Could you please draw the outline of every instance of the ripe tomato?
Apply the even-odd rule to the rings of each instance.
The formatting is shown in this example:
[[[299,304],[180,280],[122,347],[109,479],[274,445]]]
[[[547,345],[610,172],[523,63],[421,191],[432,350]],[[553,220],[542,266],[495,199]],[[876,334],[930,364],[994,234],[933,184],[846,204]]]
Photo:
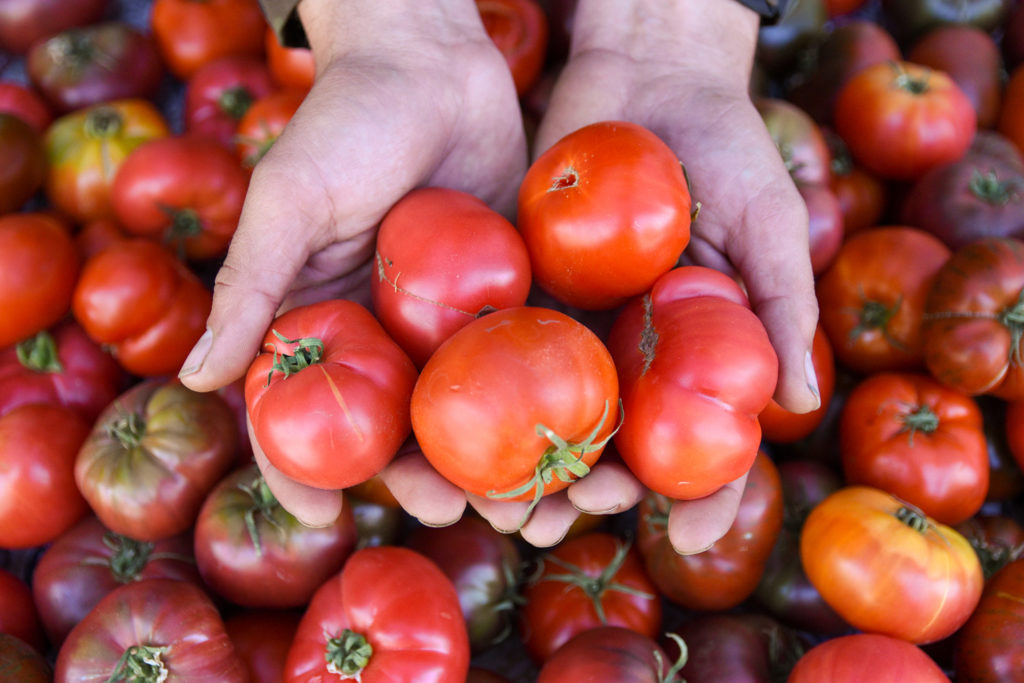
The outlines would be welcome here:
[[[11,81],[0,81],[0,112],[12,114],[29,124],[42,137],[52,120],[53,116],[46,102],[34,91],[17,82]]]
[[[476,5],[487,33],[508,63],[518,95],[523,95],[535,83],[541,71],[546,54],[548,35],[547,17],[541,5],[535,0],[476,0]]]
[[[990,579],[975,611],[956,637],[954,648],[954,664],[958,681],[1013,681],[1024,669],[1024,559],[1018,559],[1003,568]]]
[[[290,310],[276,319],[264,337],[261,352],[250,366],[245,379],[245,398],[254,436],[271,463],[288,476],[312,487],[338,490],[366,480],[378,473],[394,456],[410,433],[409,402],[417,374],[414,364],[365,308],[348,300],[330,300]]]
[[[42,553],[32,575],[32,593],[50,642],[59,647],[73,627],[87,615],[103,597],[119,586],[146,579],[163,578],[188,581],[198,586],[202,583],[195,566],[190,535],[181,535],[156,542],[138,541],[110,531],[94,516],[88,516],[59,537]]]
[[[885,209],[887,198],[886,185],[854,162],[845,143],[838,135],[834,133],[826,136],[833,154],[831,188],[838,201],[843,219],[843,236],[848,237],[854,233],[877,225]]]
[[[509,221],[472,195],[446,188],[421,188],[411,192],[398,202],[382,220],[377,238],[375,256],[377,276],[371,280],[371,292],[375,314],[388,332],[421,368],[437,347],[454,332],[477,317],[490,311],[525,305],[531,282],[529,255],[520,235]]]
[[[168,136],[170,131],[164,117],[155,106],[146,100],[129,99],[112,101],[70,113],[56,120],[49,128],[44,140],[49,166],[46,188],[47,195],[56,208],[80,223],[99,218],[112,218],[111,189],[115,175],[128,154],[145,141]]]
[[[914,40],[939,25],[952,23],[974,26],[986,31],[992,31],[1002,24],[1011,3],[1006,0],[971,0],[965,3],[955,2],[951,4],[945,0],[882,0],[883,18],[902,39]]]
[[[778,98],[760,98],[754,101],[772,139],[780,153],[788,171],[797,184],[828,185],[831,180],[831,153],[823,133],[815,121],[805,112],[794,104]]]
[[[15,408],[0,418],[0,549],[30,548],[52,542],[88,512],[88,505],[75,485],[74,464],[78,451],[89,432],[90,424],[75,411],[61,406],[44,404],[30,404]]]
[[[813,273],[817,276],[824,272],[834,260],[841,246],[844,236],[843,214],[838,198],[828,185],[820,184],[799,184],[798,189],[808,211],[809,225],[809,243],[810,257]]]
[[[601,122],[584,127],[558,141],[531,165],[521,183],[518,200],[518,225],[529,252],[535,281],[558,300],[582,309],[610,309],[649,289],[658,277],[676,265],[690,238],[690,195],[680,162],[670,148],[653,133],[637,124],[621,122]]]
[[[949,258],[951,252],[938,238],[919,229],[901,226],[889,226],[856,233],[842,245],[831,267],[822,275],[817,284],[820,320],[840,364],[856,372],[865,374],[879,371],[913,369],[922,366],[922,319],[926,298],[938,271]]]
[[[632,683],[663,683],[678,680],[674,675],[677,670],[659,645],[652,639],[631,629],[610,625],[596,627],[583,631],[568,641],[548,658],[539,672],[537,683],[563,683],[567,681],[628,681]]]
[[[1024,64],[1016,68],[1012,73],[1004,91],[1002,105],[997,126],[997,130],[1013,142],[1020,151],[1024,154]]]
[[[943,524],[954,525],[974,515],[985,501],[989,478],[988,452],[980,408],[970,397],[946,387],[925,374],[907,373],[877,373],[865,379],[852,390],[843,406],[840,425],[840,450],[846,483],[876,487],[897,496]]]
[[[57,322],[68,310],[80,268],[79,257],[67,228],[62,222],[51,216],[39,213],[18,213],[0,217],[0,254],[4,260],[0,273],[0,348],[5,347],[26,339]]]
[[[347,504],[338,519],[326,526],[314,528],[303,525],[277,502],[255,464],[231,472],[213,488],[200,509],[194,528],[196,563],[205,583],[212,591],[236,604],[251,607],[300,607],[306,605],[318,587],[340,569],[356,546],[357,532],[351,510]]]
[[[201,260],[222,256],[226,251],[237,226],[248,186],[249,174],[240,166],[232,153],[223,147],[200,137],[185,136],[165,138],[148,142],[135,149],[124,162],[116,175],[112,189],[113,207],[121,225],[130,234],[162,240],[192,260]]]
[[[26,53],[33,44],[69,28],[88,25],[101,20],[112,4],[109,0],[7,0],[0,4],[0,45],[5,50],[20,54]]]
[[[969,394],[991,394],[1007,400],[1024,399],[1024,367],[1021,363],[1022,337],[1024,330],[1024,242],[1009,238],[984,238],[973,242],[955,252],[937,274],[928,296],[924,312],[923,347],[924,360],[930,373],[946,385]]]
[[[286,47],[281,44],[272,28],[268,26],[265,35],[266,64],[271,78],[274,84],[281,88],[309,91],[313,84],[315,77],[315,68],[314,57],[311,49],[302,47]]]
[[[55,683],[79,683],[83,681],[151,680],[156,681],[217,681],[221,683],[241,683],[248,680],[244,666],[225,631],[223,622],[213,602],[199,588],[188,582],[169,579],[149,579],[121,586],[105,596],[97,605],[69,634],[57,657]]]
[[[722,273],[695,265],[675,268],[658,280],[649,293],[630,302],[615,321],[607,343],[615,362],[622,391],[624,420],[614,439],[619,454],[636,477],[650,489],[676,500],[704,497],[751,469],[762,437],[757,416],[767,406],[777,382],[777,358],[764,329],[738,285]]]
[[[225,56],[247,56],[257,58],[263,57],[263,34],[266,24],[258,2],[254,0],[205,0],[198,2],[191,0],[153,0],[150,21],[152,33],[164,61],[171,72],[181,80],[188,80],[203,65]]]
[[[235,131],[235,151],[237,157],[245,167],[252,168],[260,161],[280,135],[305,98],[306,92],[298,89],[285,89],[272,92],[258,99],[252,104],[239,121]]]
[[[301,613],[296,611],[276,610],[244,610],[225,619],[225,628],[238,654],[249,673],[249,683],[281,683],[284,679],[284,669],[287,655],[301,618]]]
[[[1006,565],[1024,557],[1024,528],[1012,517],[1004,515],[980,513],[955,527],[964,536],[979,555],[986,581]]]
[[[223,400],[215,393],[202,394],[191,391],[176,381],[147,380],[134,386],[118,398],[101,414],[77,456],[74,473],[79,488],[100,520],[111,530],[138,540],[156,541],[185,532],[193,525],[206,496],[234,461],[236,432],[233,416]]]
[[[301,621],[286,662],[284,680],[288,683],[323,681],[330,677],[355,678],[365,683],[411,680],[424,683],[442,683],[465,680],[469,667],[469,644],[456,593],[451,583],[434,563],[414,551],[399,546],[361,549],[351,556],[342,571],[323,584],[313,597]]]
[[[835,129],[849,146],[854,158],[871,172],[885,179],[910,180],[918,178],[931,167],[960,158],[968,149],[977,127],[976,116],[970,100],[947,74],[907,62],[893,61],[870,66],[851,78],[839,93],[835,108]]]
[[[645,572],[641,556],[635,548],[613,535],[605,532],[592,532],[561,543],[540,558],[538,569],[521,592],[525,603],[520,609],[522,639],[527,651],[536,662],[544,662],[564,644],[579,633],[601,626],[618,626],[630,629],[650,638],[657,637],[661,625],[662,609],[660,596],[655,585]]]
[[[17,637],[0,631],[0,678],[21,683],[52,683],[53,679],[52,671],[47,661],[41,653]]]
[[[235,130],[240,120],[255,101],[269,94],[273,89],[270,72],[264,62],[256,58],[237,56],[219,59],[202,66],[187,82],[185,93],[185,128],[190,134],[213,139],[233,151]]]
[[[782,408],[773,398],[758,417],[764,440],[776,443],[791,443],[806,437],[821,424],[828,410],[835,387],[835,363],[831,345],[820,323],[816,328],[811,349],[812,361],[818,385],[821,404],[818,409],[805,413],[794,413]]]
[[[861,486],[848,486],[833,493],[811,511],[802,529],[800,553],[807,576],[828,604],[851,625],[860,630],[888,635],[915,643],[933,642],[951,634],[965,622],[977,604],[983,585],[982,571],[977,557],[970,545],[958,532],[927,517],[895,497],[880,490]]]
[[[212,302],[212,296],[199,279],[164,247],[152,241],[137,238],[115,242],[87,261],[74,291],[72,309],[75,317],[93,340],[108,346],[123,368],[138,376],[158,376],[176,373],[203,332]]]
[[[789,676],[786,683],[820,683],[824,681],[850,681],[865,680],[867,675],[873,683],[902,683],[908,681],[919,683],[949,683],[949,679],[938,665],[920,648],[903,640],[879,634],[860,633],[837,637],[820,643],[811,649],[799,659]]]
[[[38,613],[34,603],[32,590],[27,583],[9,571],[0,568],[0,633],[8,634],[16,637],[41,653],[46,652],[46,641]],[[14,681],[19,679],[1,679]]]
[[[709,549],[693,555],[681,555],[674,550],[667,533],[667,520],[671,501],[652,492],[640,502],[637,525],[637,544],[649,575],[658,589],[667,599],[688,609],[722,611],[735,607],[752,595],[762,576],[765,564],[782,527],[783,515],[783,499],[778,471],[768,455],[759,453],[752,467],[740,502],[736,519],[727,533]]]
[[[681,679],[687,683],[719,683],[725,681],[743,681],[751,683],[767,683],[778,678],[798,646],[790,632],[769,617],[755,613],[712,613],[697,615],[681,624],[675,631],[687,645],[686,665],[681,669]],[[668,651],[673,654],[671,646]]]
[[[42,187],[46,172],[46,159],[41,139],[29,123],[12,114],[0,112],[0,152],[4,159],[4,165],[0,169],[0,214],[10,213],[22,207]]]
[[[83,260],[88,260],[111,243],[127,238],[126,232],[112,219],[98,219],[89,222],[82,226],[74,237],[76,246]]]
[[[413,430],[427,460],[451,483],[477,495],[498,499],[539,501],[541,496],[563,489],[576,479],[587,474],[615,428],[619,394],[613,359],[596,335],[576,320],[556,311],[538,307],[517,307],[494,312],[470,322],[441,345],[424,367],[412,395],[411,411]]]

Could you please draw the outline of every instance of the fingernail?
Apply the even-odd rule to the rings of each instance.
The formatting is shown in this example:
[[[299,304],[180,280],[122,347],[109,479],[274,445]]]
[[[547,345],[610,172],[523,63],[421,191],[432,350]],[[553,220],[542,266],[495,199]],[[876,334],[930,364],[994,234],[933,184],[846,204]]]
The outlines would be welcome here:
[[[608,508],[600,510],[590,510],[579,507],[573,503],[573,507],[582,514],[595,515],[595,516],[612,514],[617,512],[620,506],[616,504]]]
[[[805,374],[808,388],[813,394],[816,400],[816,404],[813,410],[817,410],[821,405],[821,400],[816,373],[813,363],[811,352],[807,350],[805,357]]]
[[[437,523],[429,522],[425,521],[419,517],[415,519],[422,525],[426,527],[433,528],[442,528],[450,526],[457,522],[458,520],[449,521]]]
[[[213,332],[208,328],[196,343],[184,362],[178,376],[180,378],[196,373],[200,370],[212,344]]]
[[[676,554],[684,556],[696,555],[708,551],[716,544],[713,542],[707,546],[697,550],[691,551],[683,552],[676,550]]]

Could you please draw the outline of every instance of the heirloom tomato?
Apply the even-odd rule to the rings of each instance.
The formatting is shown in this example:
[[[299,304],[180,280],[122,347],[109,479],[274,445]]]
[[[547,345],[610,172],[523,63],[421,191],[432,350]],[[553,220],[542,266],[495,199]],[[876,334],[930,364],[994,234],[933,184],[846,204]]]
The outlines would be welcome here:
[[[789,173],[797,184],[828,185],[831,180],[831,153],[823,133],[816,122],[804,110],[789,102],[776,98],[757,98],[755,104],[775,145],[778,150]]]
[[[234,150],[234,136],[238,123],[255,101],[269,94],[273,89],[270,72],[264,62],[256,58],[239,56],[222,58],[204,65],[187,82],[185,94],[185,128],[190,134],[213,139],[229,149]]]
[[[679,680],[676,675],[685,657],[677,664],[673,663],[658,644],[650,637],[624,627],[610,625],[596,627],[581,632],[568,641],[546,660],[538,675],[537,683],[564,683],[568,681],[628,681],[632,683],[674,683]]]
[[[834,260],[843,242],[844,235],[843,212],[837,196],[826,184],[798,184],[797,188],[808,211],[808,222],[809,249],[812,271],[816,277],[826,270]]]
[[[886,185],[881,181],[854,162],[845,143],[834,133],[826,136],[833,153],[831,189],[839,203],[843,225],[843,237],[847,238],[854,233],[877,225],[886,207],[887,195]]]
[[[249,683],[281,683],[284,679],[284,669],[289,649],[301,619],[301,612],[289,610],[244,610],[225,619],[225,628],[238,654],[249,673]]]
[[[835,387],[835,363],[830,341],[819,323],[816,328],[812,343],[811,355],[821,402],[820,407],[807,413],[794,413],[782,408],[773,398],[758,417],[764,439],[776,443],[792,443],[809,435],[823,420],[828,410]]]
[[[16,53],[24,54],[38,41],[49,37],[69,28],[91,24],[100,20],[113,3],[108,0],[6,0],[0,4],[0,48]]]
[[[252,168],[260,161],[280,135],[305,98],[306,91],[292,88],[272,92],[254,101],[239,121],[235,130],[234,141],[236,156],[245,167]]]
[[[882,0],[883,18],[902,39],[915,39],[940,25],[955,24],[974,26],[986,31],[990,31],[998,27],[1004,20],[1011,2],[1006,0],[894,0]]]
[[[41,653],[45,652],[46,642],[39,616],[33,597],[32,589],[26,582],[7,570],[0,569],[0,633],[8,634],[16,637]],[[16,680],[3,678],[0,669],[0,680]]]
[[[772,76],[780,77],[794,70],[801,55],[806,53],[825,31],[825,25],[828,18],[824,0],[795,0],[786,3],[775,22],[761,26],[758,33],[757,50],[755,56],[756,62]]]
[[[858,633],[834,638],[820,643],[806,652],[797,662],[786,683],[812,683],[869,680],[873,683],[949,683],[949,679],[932,659],[916,645],[894,637],[871,633]]]
[[[774,619],[758,613],[720,613],[698,614],[681,624],[675,631],[687,645],[687,661],[680,673],[682,683],[720,683],[724,682],[765,683],[782,679],[787,664],[802,647],[791,632],[781,627]]]
[[[4,632],[0,632],[0,679],[20,683],[52,683],[53,679],[52,671],[47,661],[42,654],[19,638]]]
[[[1024,557],[1024,528],[1012,517],[1004,515],[980,513],[956,526],[957,531],[964,535],[979,556],[986,580],[1008,564]]]
[[[82,226],[74,237],[76,246],[83,259],[87,260],[112,243],[129,237],[114,219],[105,218],[91,221]]]
[[[476,5],[487,33],[508,64],[518,95],[524,95],[538,78],[545,59],[548,35],[547,17],[541,5],[535,0],[476,0]]]
[[[0,112],[0,153],[5,161],[0,170],[0,215],[13,212],[25,205],[42,186],[46,175],[46,159],[41,138],[30,124],[13,114]]]
[[[18,82],[12,81],[0,81],[0,112],[12,114],[29,124],[42,137],[52,120],[53,116],[46,102],[34,91]]]
[[[1003,568],[990,579],[974,612],[954,639],[954,665],[958,681],[1015,681],[1024,669],[1024,559],[1018,559]]]
[[[289,88],[307,91],[312,87],[315,77],[316,70],[312,50],[306,47],[286,47],[280,43],[272,27],[267,26],[265,41],[266,63],[271,78],[274,84],[281,88]]]
[[[230,56],[247,56],[261,59],[263,55],[263,37],[266,24],[258,2],[254,0],[153,0],[150,18],[151,30],[164,61],[172,73],[180,79],[187,80],[202,66],[219,58]]]

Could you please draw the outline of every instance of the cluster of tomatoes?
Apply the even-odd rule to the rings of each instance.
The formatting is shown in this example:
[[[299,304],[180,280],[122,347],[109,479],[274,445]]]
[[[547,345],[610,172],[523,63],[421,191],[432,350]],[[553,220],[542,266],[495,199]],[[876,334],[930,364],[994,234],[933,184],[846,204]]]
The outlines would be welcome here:
[[[792,414],[773,402],[778,360],[739,283],[709,268],[677,266],[699,213],[678,158],[651,132],[626,122],[600,122],[567,136],[534,162],[521,186],[515,226],[472,196],[441,188],[418,188],[395,205],[380,226],[373,263],[372,310],[340,299],[294,309],[276,318],[245,378],[209,395],[189,391],[174,376],[204,329],[211,302],[210,283],[236,228],[250,175],[312,86],[315,65],[309,50],[281,47],[254,0],[153,0],[142,23],[121,21],[109,0],[11,0],[0,8],[0,56],[15,75],[0,85],[0,680],[379,680],[470,680],[770,681],[1018,681],[1024,673],[1024,160],[1024,4],[1003,0],[791,1],[779,24],[761,29],[753,98],[808,207],[820,321],[811,355],[823,404],[812,413]],[[451,527],[424,527],[404,513],[377,473],[411,448],[458,488],[481,497],[537,504],[588,474],[599,459],[619,459],[649,491],[635,509],[612,516],[582,515],[564,541],[536,550],[469,513]],[[508,59],[528,122],[539,114],[567,47],[573,1],[477,0],[485,26]],[[703,497],[747,473],[734,526],[712,548],[690,556],[675,553],[666,530],[672,500]],[[253,462],[246,419],[269,461],[299,483],[346,491],[342,516],[324,527],[306,527],[280,505]]]

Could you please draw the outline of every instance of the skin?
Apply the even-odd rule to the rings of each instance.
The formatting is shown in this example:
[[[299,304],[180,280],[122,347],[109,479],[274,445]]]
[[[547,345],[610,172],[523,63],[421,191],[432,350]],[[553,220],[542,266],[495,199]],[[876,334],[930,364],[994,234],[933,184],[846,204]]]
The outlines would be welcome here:
[[[376,226],[392,204],[417,185],[441,185],[473,193],[510,218],[528,157],[514,86],[503,59],[486,35],[471,1],[303,0],[299,11],[319,68],[315,85],[286,130],[255,170],[238,229],[217,280],[208,331],[182,367],[181,380],[192,389],[209,392],[243,375],[275,313],[333,296],[368,302],[368,277]],[[571,52],[537,135],[534,157],[573,129],[604,119],[630,120],[654,130],[686,163],[695,196],[703,205],[684,259],[740,276],[781,360],[776,400],[794,413],[812,410],[820,404],[813,375],[806,372],[817,313],[809,256],[807,212],[747,92],[758,27],[758,16],[733,0],[631,0],[614,3],[580,0]],[[438,526],[457,522],[468,503],[501,532],[515,531],[527,503],[499,502],[467,494],[442,479],[419,454],[400,454],[380,476],[405,509],[426,524]],[[521,530],[524,539],[540,547],[558,543],[581,511],[609,515],[637,505],[645,490],[620,462],[601,460],[586,478],[542,500]],[[735,516],[745,476],[705,498],[673,505],[668,532],[677,551],[691,553],[706,549],[727,531]],[[279,502],[308,525],[327,524],[341,512],[339,493],[308,488],[288,479],[271,467],[253,439],[256,458]]]

